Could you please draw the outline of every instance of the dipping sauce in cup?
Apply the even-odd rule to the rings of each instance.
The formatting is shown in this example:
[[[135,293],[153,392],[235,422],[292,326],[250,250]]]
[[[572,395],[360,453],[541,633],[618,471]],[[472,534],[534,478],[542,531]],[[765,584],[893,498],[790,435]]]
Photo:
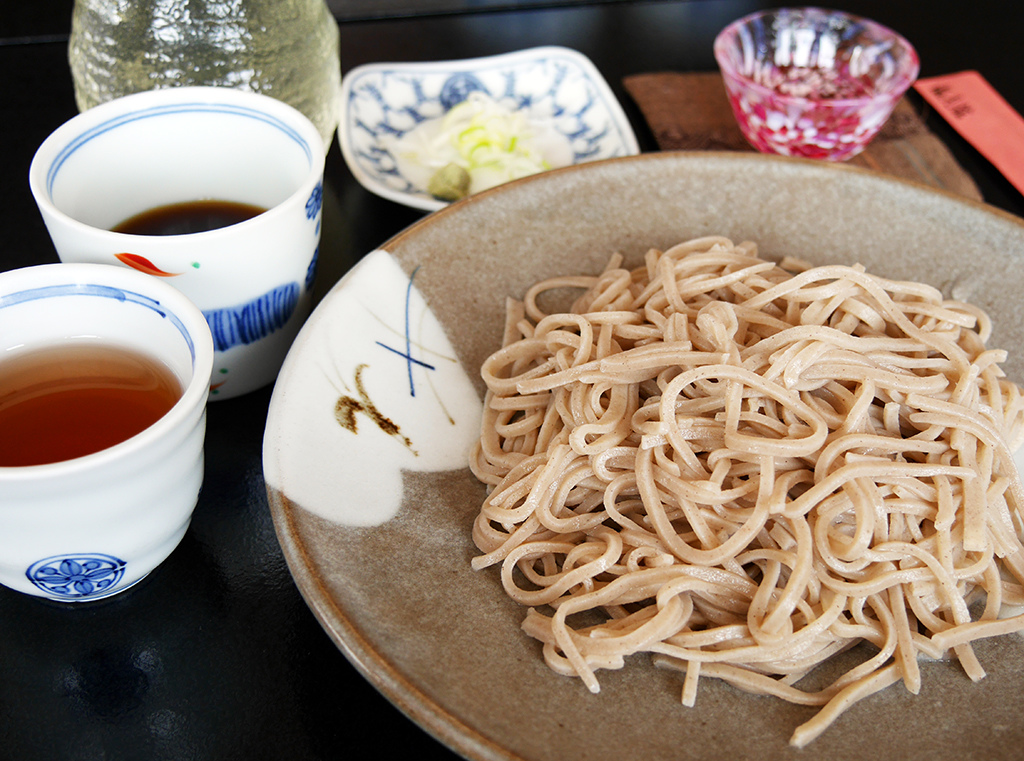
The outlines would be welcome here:
[[[187,531],[202,482],[206,407],[214,358],[213,339],[203,314],[187,297],[164,281],[126,268],[95,264],[51,264],[0,272],[0,423],[5,441],[0,449],[0,584],[25,593],[65,602],[91,601],[118,593],[142,579],[170,554]]]
[[[62,262],[94,262],[134,269],[169,283],[189,297],[204,312],[214,337],[216,356],[211,399],[226,399],[272,383],[291,344],[309,312],[320,241],[324,150],[318,130],[299,110],[268,96],[221,87],[176,87],[138,93],[101,104],[74,117],[52,133],[37,150],[29,174],[29,185]],[[157,218],[156,227],[134,227],[140,216]],[[240,216],[223,215],[225,206],[249,209]]]
[[[249,204],[215,200],[201,200],[197,201],[170,204],[154,208],[135,215],[113,227],[113,232],[138,235],[179,235],[206,232],[246,221],[266,211],[264,208]]]

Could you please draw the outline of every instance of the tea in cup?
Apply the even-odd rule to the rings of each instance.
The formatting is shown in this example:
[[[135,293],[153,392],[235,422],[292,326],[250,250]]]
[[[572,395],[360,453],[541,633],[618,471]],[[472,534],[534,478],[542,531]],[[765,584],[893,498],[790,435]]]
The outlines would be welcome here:
[[[309,312],[320,239],[324,150],[318,130],[298,110],[266,95],[220,87],[176,87],[133,94],[86,110],[60,127],[41,144],[30,167],[29,184],[61,261],[102,263],[133,269],[173,285],[200,307],[210,326],[217,350],[210,399],[224,399],[246,393],[273,381],[294,338]]]
[[[171,553],[187,531],[203,480],[206,407],[214,358],[213,339],[204,315],[187,297],[164,281],[126,268],[95,264],[47,264],[0,273],[0,500],[0,584],[25,593],[65,602],[91,601],[121,592],[145,577]]]

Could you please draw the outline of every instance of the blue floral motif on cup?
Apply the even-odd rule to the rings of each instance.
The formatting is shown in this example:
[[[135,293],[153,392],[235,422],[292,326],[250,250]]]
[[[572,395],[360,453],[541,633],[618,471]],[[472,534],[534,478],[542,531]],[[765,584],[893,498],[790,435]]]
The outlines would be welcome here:
[[[323,185],[320,181],[315,187],[305,205],[307,219],[313,220],[319,212],[322,206],[323,196]]]
[[[119,583],[125,572],[126,562],[116,557],[100,553],[92,553],[49,557],[35,562],[26,571],[26,575],[33,584],[50,595],[59,599],[78,600],[107,594]]]

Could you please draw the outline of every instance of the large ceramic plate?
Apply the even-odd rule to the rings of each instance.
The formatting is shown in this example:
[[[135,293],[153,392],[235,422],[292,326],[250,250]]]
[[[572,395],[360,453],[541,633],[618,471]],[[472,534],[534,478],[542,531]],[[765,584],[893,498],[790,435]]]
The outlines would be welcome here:
[[[923,280],[990,310],[997,323],[993,343],[1015,352],[1006,369],[1017,382],[1024,380],[1024,223],[987,207],[861,170],[757,155],[721,154],[652,154],[554,171],[486,192],[426,217],[370,254],[331,291],[304,329],[286,361],[272,399],[265,441],[265,474],[278,533],[297,584],[331,637],[372,683],[425,729],[468,758],[541,761],[825,759],[1011,759],[1024,747],[1024,642],[1015,637],[983,642],[976,648],[989,676],[973,685],[953,662],[923,664],[923,689],[915,697],[898,685],[858,704],[803,752],[788,747],[789,734],[815,710],[744,694],[722,683],[703,679],[694,708],[680,705],[681,678],[636,655],[622,671],[600,672],[601,692],[592,696],[577,679],[554,675],[542,662],[538,645],[518,628],[525,612],[505,598],[495,569],[472,572],[470,527],[485,492],[464,466],[474,436],[483,392],[477,368],[500,340],[504,298],[547,275],[597,271],[616,249],[630,256],[711,232],[759,242],[764,256],[794,255],[814,262],[862,263],[879,275]]]

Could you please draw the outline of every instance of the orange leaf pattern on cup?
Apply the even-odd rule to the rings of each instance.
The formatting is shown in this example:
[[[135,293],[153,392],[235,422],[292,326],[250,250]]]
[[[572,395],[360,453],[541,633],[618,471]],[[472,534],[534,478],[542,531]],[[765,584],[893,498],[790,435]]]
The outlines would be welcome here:
[[[167,272],[159,268],[146,258],[140,255],[128,253],[119,253],[113,255],[123,263],[135,269],[147,274],[159,277],[173,277],[182,273],[175,273]]]

